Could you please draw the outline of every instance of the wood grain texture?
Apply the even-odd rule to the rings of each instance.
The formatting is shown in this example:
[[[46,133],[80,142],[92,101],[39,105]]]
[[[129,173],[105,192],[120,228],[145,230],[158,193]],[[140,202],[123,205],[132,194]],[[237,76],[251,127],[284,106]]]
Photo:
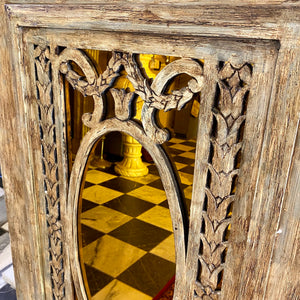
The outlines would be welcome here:
[[[240,243],[239,247],[243,247],[243,260],[242,265],[235,272],[239,271],[238,276],[233,277],[236,280],[228,280],[225,284],[223,299],[227,299],[227,297],[244,297],[252,299],[261,299],[265,297],[265,291],[268,278],[268,271],[274,245],[274,240],[277,229],[277,224],[285,191],[297,125],[299,112],[299,89],[293,89],[298,85],[299,71],[299,57],[297,48],[290,44],[286,44],[281,48],[277,61],[274,85],[272,91],[272,93],[262,150],[256,183],[255,191],[252,203],[251,215],[248,220],[241,218],[240,220],[236,219],[238,226],[244,226],[249,227],[246,240]],[[236,253],[231,252],[228,256],[228,263],[236,262]],[[272,295],[280,295],[280,289],[276,289]],[[288,292],[290,298],[293,293],[292,289]],[[297,282],[295,280],[292,286],[296,287]],[[234,228],[235,223],[231,224]]]
[[[218,5],[210,5],[198,3],[198,5],[193,4],[177,3],[171,5],[167,4],[161,4],[127,3],[121,2],[109,3],[105,2],[97,5],[77,5],[73,6],[55,5],[25,5],[11,4],[6,6],[7,11],[9,16],[17,22],[18,26],[61,28],[62,27],[72,29],[77,28],[93,30],[105,30],[153,33],[158,32],[164,32],[167,34],[182,34],[199,35],[199,28],[207,36],[212,36],[249,37],[259,39],[278,39],[284,36],[289,36],[289,32],[282,30],[282,26],[277,20],[284,20],[292,25],[299,21],[299,4],[294,5],[291,10],[290,5],[269,5],[265,4],[253,5],[228,5],[224,2]],[[60,11],[65,11],[62,17]],[[184,14],[181,13],[184,8]]]
[[[295,130],[297,125],[297,117],[299,113],[299,89],[292,90],[294,85],[298,84],[299,72],[299,58],[298,51],[290,50],[286,53],[281,52],[277,64],[277,70],[278,74],[275,89],[272,91],[277,93],[276,104],[273,102],[272,112],[269,113],[269,119],[266,127],[268,132],[266,140],[264,141],[262,161],[264,162],[260,170],[256,192],[253,205],[256,209],[252,210],[251,221],[247,238],[248,248],[245,253],[244,272],[241,280],[244,284],[240,288],[240,295],[260,299],[264,294],[265,287],[269,265],[267,262],[271,259],[271,255],[274,243],[274,235],[277,230],[277,224],[281,205],[284,195],[293,147]],[[253,271],[257,274],[255,280],[252,279]],[[294,75],[292,80],[290,74]],[[282,118],[278,117],[280,114]]]
[[[251,219],[252,209],[252,201],[255,195],[255,191],[257,183],[257,175],[261,161],[261,151],[264,138],[265,127],[269,106],[269,100],[273,89],[272,83],[274,79],[275,66],[277,58],[277,52],[273,51],[270,53],[265,53],[266,57],[261,53],[261,60],[256,62],[253,66],[253,74],[262,72],[266,75],[263,77],[259,75],[257,79],[252,80],[252,88],[249,95],[249,100],[247,103],[247,121],[244,128],[242,154],[236,193],[235,196],[237,200],[233,206],[233,211],[231,221],[231,227],[229,239],[229,245],[227,253],[222,287],[223,291],[221,299],[235,298],[237,292],[235,289],[240,279],[241,265],[243,261],[247,242],[247,236]]]
[[[281,210],[280,217],[275,234],[275,241],[271,264],[270,263],[269,280],[265,292],[265,299],[300,299],[300,212],[300,134],[299,121],[295,139],[294,151],[289,174],[289,181],[286,190],[285,198]]]
[[[16,39],[13,39],[6,17],[4,10],[4,1],[1,1],[0,13],[1,17],[0,23],[1,28],[0,33],[0,67],[1,73],[0,88],[1,92],[0,97],[1,106],[0,121],[1,132],[0,137],[1,165],[1,170],[5,192],[5,196],[11,241],[12,256],[15,268],[14,272],[17,289],[17,296],[19,300],[32,299],[45,299],[43,283],[43,269],[41,261],[40,244],[40,237],[38,217],[38,213],[34,189],[34,180],[31,168],[32,165],[31,154],[29,150],[29,143],[30,131],[27,126],[26,119],[25,107],[21,104],[26,102],[21,93],[16,90],[17,82],[21,82],[17,51],[16,49],[20,49]],[[19,34],[14,31],[14,35]]]

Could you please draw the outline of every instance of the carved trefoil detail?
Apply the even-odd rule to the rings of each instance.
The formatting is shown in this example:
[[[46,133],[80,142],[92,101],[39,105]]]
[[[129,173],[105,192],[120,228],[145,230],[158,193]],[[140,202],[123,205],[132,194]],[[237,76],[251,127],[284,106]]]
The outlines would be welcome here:
[[[213,116],[213,122],[210,143],[211,151],[208,166],[207,182],[205,190],[205,199],[201,218],[202,222],[198,260],[198,276],[194,288],[194,298],[207,299],[218,299],[220,294],[223,276],[224,264],[228,245],[227,243],[230,226],[232,204],[235,199],[235,192],[239,168],[240,152],[242,145],[243,125],[245,121],[245,114],[252,73],[251,65],[245,64],[238,66],[234,66],[229,62],[221,63],[218,73],[218,79],[215,104],[212,110]]]
[[[53,85],[51,75],[51,71],[50,51],[49,47],[36,46],[34,50],[36,77],[36,96],[39,114],[40,140],[41,144],[44,188],[44,192],[46,207],[46,214],[48,237],[48,244],[50,271],[53,299],[58,300],[65,298],[64,266],[63,255],[63,248],[62,233],[63,227],[61,222],[60,207],[60,181],[58,173],[57,151],[56,138],[56,130],[54,114],[54,108],[52,91]]]
[[[85,96],[93,96],[95,108],[93,114],[85,114],[82,119],[84,124],[88,127],[92,128],[102,120],[104,116],[104,102],[102,97],[106,90],[110,89],[114,99],[115,105],[115,117],[120,120],[124,121],[132,119],[132,114],[131,103],[135,94],[141,97],[144,101],[142,116],[141,120],[146,135],[151,137],[156,142],[161,144],[168,140],[169,136],[168,132],[163,129],[159,128],[155,121],[154,115],[156,110],[162,110],[167,111],[173,109],[181,110],[187,102],[191,100],[194,94],[200,92],[203,84],[203,70],[200,63],[192,59],[187,58],[179,59],[169,64],[161,70],[151,84],[148,79],[144,77],[136,60],[136,54],[120,52],[113,52],[106,70],[98,76],[94,67],[84,53],[79,50],[71,49],[65,49],[60,56],[61,61],[60,72],[65,75],[70,84]],[[170,94],[164,94],[164,89],[171,79],[181,73],[186,73],[192,77],[187,86],[179,90],[174,91]],[[112,87],[114,80],[120,76],[120,70],[122,65],[127,73],[127,77],[134,87],[134,93],[128,93],[123,89],[119,90]],[[85,79],[73,70],[70,61],[74,61],[82,70],[87,78]]]

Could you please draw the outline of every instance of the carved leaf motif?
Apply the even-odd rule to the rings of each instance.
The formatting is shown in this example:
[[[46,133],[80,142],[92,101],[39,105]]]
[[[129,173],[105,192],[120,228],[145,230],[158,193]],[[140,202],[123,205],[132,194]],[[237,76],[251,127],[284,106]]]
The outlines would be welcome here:
[[[56,149],[55,136],[55,126],[53,117],[54,109],[53,101],[51,96],[52,92],[50,51],[48,47],[43,47],[37,46],[34,51],[36,71],[37,102],[40,114],[39,121],[41,134],[40,139],[42,150],[42,159],[44,170],[44,175],[45,197],[47,217],[49,248],[49,265],[52,284],[52,290],[53,298],[60,300],[65,298],[64,266],[62,240],[61,241],[62,231],[62,227],[60,219],[59,179],[57,173]]]
[[[218,73],[219,79],[220,96],[217,103],[212,112],[216,121],[216,128],[211,137],[211,144],[213,153],[211,161],[208,165],[209,175],[209,180],[205,191],[207,200],[205,209],[202,213],[203,226],[201,236],[202,247],[198,259],[200,265],[198,277],[194,285],[195,298],[208,299],[218,299],[222,282],[219,275],[222,274],[224,256],[227,246],[226,237],[230,220],[228,209],[235,198],[233,186],[235,183],[235,178],[238,174],[238,169],[236,163],[236,157],[242,146],[240,133],[240,129],[245,120],[243,113],[245,109],[245,103],[251,77],[251,68],[246,64],[238,67],[234,67],[227,61]]]

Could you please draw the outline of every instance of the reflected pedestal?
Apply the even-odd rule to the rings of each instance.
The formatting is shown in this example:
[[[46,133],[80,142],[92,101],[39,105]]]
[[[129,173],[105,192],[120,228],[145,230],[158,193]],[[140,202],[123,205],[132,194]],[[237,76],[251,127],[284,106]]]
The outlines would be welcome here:
[[[122,137],[123,141],[123,145],[124,149],[123,151],[124,159],[120,162],[116,164],[115,168],[115,172],[123,176],[130,177],[139,177],[144,176],[148,174],[148,170],[147,166],[143,163],[141,158],[142,154],[141,150],[142,148],[141,144],[140,144],[132,137],[124,133]]]

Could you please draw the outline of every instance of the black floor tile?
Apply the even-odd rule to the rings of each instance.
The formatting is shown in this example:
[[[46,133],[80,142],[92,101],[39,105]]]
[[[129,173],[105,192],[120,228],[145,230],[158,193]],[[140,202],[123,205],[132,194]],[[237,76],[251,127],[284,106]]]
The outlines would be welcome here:
[[[85,181],[84,187],[85,189],[93,185],[95,184],[87,181]]]
[[[185,167],[181,169],[180,168],[180,172],[189,173],[187,174],[192,174],[193,176],[194,172],[194,167],[190,166],[187,166]]]
[[[113,280],[113,277],[110,276],[92,267],[85,264],[85,268],[88,284],[90,290],[91,296],[93,296],[104,287]]]
[[[165,145],[169,147],[175,144],[175,143],[169,141],[164,144]]]
[[[179,144],[189,146],[193,147],[196,147],[196,142],[190,141],[186,141]]]
[[[181,189],[184,191],[187,187],[191,186],[186,184],[181,183]],[[191,183],[191,185],[192,185],[192,184]]]
[[[139,260],[129,268],[119,275],[117,279],[147,294],[153,297],[155,297],[172,277],[175,273],[175,264],[159,257],[155,255],[148,253]]]
[[[104,169],[100,168],[96,168],[96,170],[100,170],[99,171],[107,173],[113,175],[118,175],[114,170],[115,165],[113,164],[108,168]]]
[[[0,290],[0,300],[17,300],[16,293],[16,292],[11,286],[7,284],[8,285],[6,285],[1,289]]]
[[[104,186],[111,189],[125,193],[127,193],[133,190],[142,186],[142,184],[129,180],[128,180],[124,178],[118,177],[104,182],[98,185]]]
[[[164,188],[160,179],[157,180],[152,182],[148,184],[149,186],[154,187],[159,189],[164,190]]]
[[[159,176],[159,173],[157,168],[154,164],[149,166],[148,167],[149,173],[155,175]]]
[[[129,195],[124,195],[122,196],[114,199],[102,205],[118,211],[133,217],[136,217],[154,206],[155,205],[151,203],[137,198]]]
[[[194,159],[192,159],[184,157],[179,156],[175,156],[174,159],[175,162],[177,162],[189,165],[194,163]]]
[[[179,155],[180,154],[185,152],[187,151],[183,151],[178,149],[171,148],[168,148],[167,152],[168,150],[168,154],[169,153],[173,156]]]
[[[164,201],[158,205],[166,208],[169,208],[168,201],[169,200],[166,200]]]
[[[99,231],[89,227],[83,224],[81,224],[81,230],[82,242],[82,246],[84,247],[89,244],[96,240],[104,235],[105,234]]]
[[[186,199],[188,198],[184,199],[185,203],[186,210],[189,216],[190,214],[191,200],[192,199]]]
[[[82,208],[81,212],[84,212],[93,208],[99,205],[100,204],[95,203],[85,199],[82,199]]]
[[[116,229],[108,234],[112,236],[130,244],[146,251],[149,251],[159,244],[162,241],[172,233],[168,231],[137,219],[134,219]]]

